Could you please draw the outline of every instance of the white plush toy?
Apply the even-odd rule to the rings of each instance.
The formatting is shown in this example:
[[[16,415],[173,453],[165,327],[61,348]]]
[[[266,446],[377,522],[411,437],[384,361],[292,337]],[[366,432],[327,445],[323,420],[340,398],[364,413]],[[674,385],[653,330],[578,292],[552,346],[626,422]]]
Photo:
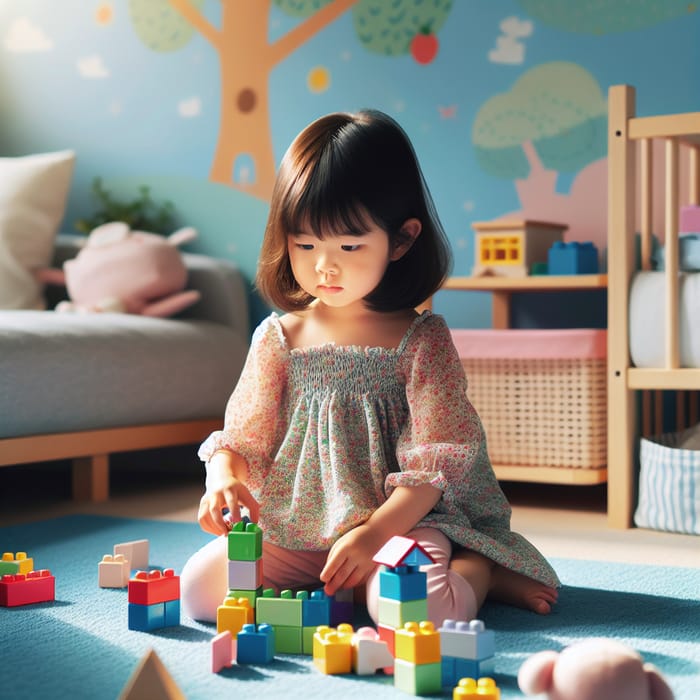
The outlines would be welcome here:
[[[518,674],[518,686],[528,696],[541,694],[548,700],[673,700],[673,693],[658,669],[652,665],[644,662],[637,652],[614,640],[592,638],[575,643],[560,652],[552,651],[539,652],[528,658],[521,667]]]

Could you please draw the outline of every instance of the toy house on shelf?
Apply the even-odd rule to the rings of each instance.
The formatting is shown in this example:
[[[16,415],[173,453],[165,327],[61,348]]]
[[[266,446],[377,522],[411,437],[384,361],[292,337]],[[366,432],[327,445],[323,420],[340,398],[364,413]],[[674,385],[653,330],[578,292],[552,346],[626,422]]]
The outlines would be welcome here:
[[[546,263],[548,256],[548,251],[555,242],[563,240],[563,234],[569,226],[562,224],[528,220],[498,220],[487,222],[476,222],[472,224],[475,234],[475,264],[472,271],[473,276],[487,276],[524,277],[528,275],[535,263]]]

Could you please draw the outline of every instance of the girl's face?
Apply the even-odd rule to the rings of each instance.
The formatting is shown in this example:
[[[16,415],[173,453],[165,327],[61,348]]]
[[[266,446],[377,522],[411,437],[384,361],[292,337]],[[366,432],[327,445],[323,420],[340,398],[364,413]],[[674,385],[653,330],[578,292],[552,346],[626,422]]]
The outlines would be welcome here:
[[[288,250],[292,271],[297,282],[304,291],[330,307],[341,308],[360,302],[377,287],[384,275],[389,262],[393,259],[388,233],[374,224],[364,235],[328,235],[322,240],[309,233],[296,233],[288,235]]]

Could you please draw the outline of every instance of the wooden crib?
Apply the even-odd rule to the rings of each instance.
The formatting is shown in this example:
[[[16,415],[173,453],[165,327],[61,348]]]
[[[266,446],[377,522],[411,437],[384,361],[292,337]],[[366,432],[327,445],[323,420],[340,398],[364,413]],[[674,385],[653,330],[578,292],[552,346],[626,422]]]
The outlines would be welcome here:
[[[681,367],[679,349],[679,212],[681,205],[700,204],[700,112],[642,117],[635,117],[635,91],[633,87],[618,84],[609,90],[608,211],[608,518],[611,527],[626,528],[631,527],[637,487],[636,447],[640,435],[656,434],[661,431],[660,390],[677,391],[678,428],[696,423],[698,419],[696,390],[700,389],[700,367]],[[654,173],[656,167],[663,167],[663,195],[665,256],[664,293],[665,324],[662,330],[665,359],[663,366],[639,368],[631,364],[629,328],[630,287],[636,270],[635,235],[639,231],[641,240],[641,268],[651,270]],[[654,163],[652,143],[663,140],[665,155],[661,164]],[[687,158],[688,185],[681,188],[681,162]],[[643,394],[641,418],[637,399],[639,391]]]

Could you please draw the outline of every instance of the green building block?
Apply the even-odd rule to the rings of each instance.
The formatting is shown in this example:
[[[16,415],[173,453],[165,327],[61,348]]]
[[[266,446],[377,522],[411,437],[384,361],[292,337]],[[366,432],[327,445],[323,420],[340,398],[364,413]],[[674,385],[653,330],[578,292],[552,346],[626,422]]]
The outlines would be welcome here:
[[[302,628],[290,626],[276,625],[273,626],[275,637],[275,649],[276,653],[285,654],[303,654],[303,641]]]
[[[304,598],[301,592],[295,597],[291,590],[283,590],[278,598],[272,589],[265,589],[262,596],[256,599],[256,620],[258,624],[265,623],[275,626],[297,627],[302,628],[302,602]]]
[[[397,629],[403,627],[406,622],[420,622],[428,619],[427,604],[427,599],[421,599],[409,601],[398,601],[380,596],[378,600],[378,622],[383,625]]]
[[[262,586],[254,590],[236,589],[229,589],[227,597],[240,598],[245,598],[250,601],[251,607],[255,608],[256,601],[258,597],[262,596],[263,591]]]
[[[228,559],[235,561],[256,561],[262,557],[262,530],[256,523],[240,521],[234,524],[228,535]]]
[[[425,664],[415,664],[396,658],[394,665],[394,686],[406,693],[414,695],[442,694],[442,673],[441,662]]]

